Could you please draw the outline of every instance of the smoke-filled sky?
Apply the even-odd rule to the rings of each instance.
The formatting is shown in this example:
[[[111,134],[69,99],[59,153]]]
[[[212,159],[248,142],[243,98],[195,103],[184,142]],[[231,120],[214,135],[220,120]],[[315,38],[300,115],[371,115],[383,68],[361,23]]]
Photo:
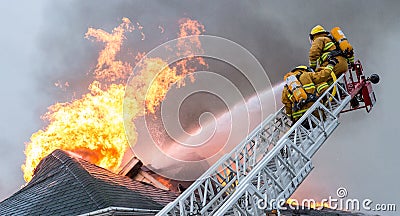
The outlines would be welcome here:
[[[47,107],[57,101],[64,101],[71,97],[73,93],[62,91],[53,85],[57,80],[68,81],[76,92],[84,91],[90,81],[86,73],[94,66],[97,53],[102,45],[83,39],[88,27],[102,28],[108,31],[119,24],[122,17],[127,17],[142,24],[147,38],[133,47],[141,51],[148,51],[159,44],[175,37],[179,18],[188,17],[198,20],[205,25],[206,34],[224,37],[236,42],[252,52],[265,68],[273,83],[279,82],[284,73],[296,65],[306,63],[309,49],[308,32],[316,24],[321,24],[329,28],[339,26],[344,30],[355,49],[356,55],[362,62],[367,74],[380,73],[381,83],[374,87],[379,102],[370,115],[363,111],[354,112],[342,115],[339,127],[314,157],[315,169],[295,195],[304,198],[325,198],[330,195],[334,196],[338,187],[346,187],[353,198],[369,198],[378,203],[396,203],[400,208],[400,187],[397,180],[400,176],[398,167],[400,146],[396,138],[399,127],[397,84],[400,77],[398,58],[400,31],[400,2],[395,0],[391,1],[358,0],[350,1],[309,0],[291,1],[264,1],[258,0],[244,1],[212,0],[136,1],[125,0],[111,1],[52,1],[48,0],[34,1],[2,1],[0,17],[2,49],[0,61],[1,72],[0,141],[0,200],[10,196],[24,183],[20,166],[24,160],[24,142],[28,141],[31,134],[44,126],[39,117],[45,112]],[[140,41],[139,34],[137,38],[130,38],[131,42]],[[164,34],[160,34],[159,25],[165,28]]]

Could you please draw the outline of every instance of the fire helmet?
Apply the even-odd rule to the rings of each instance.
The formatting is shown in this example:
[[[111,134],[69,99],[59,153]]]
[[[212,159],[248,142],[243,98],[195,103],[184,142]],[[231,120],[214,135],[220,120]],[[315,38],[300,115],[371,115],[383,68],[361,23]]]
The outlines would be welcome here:
[[[310,36],[311,41],[315,35],[323,33],[328,33],[321,25],[317,25],[311,29]]]

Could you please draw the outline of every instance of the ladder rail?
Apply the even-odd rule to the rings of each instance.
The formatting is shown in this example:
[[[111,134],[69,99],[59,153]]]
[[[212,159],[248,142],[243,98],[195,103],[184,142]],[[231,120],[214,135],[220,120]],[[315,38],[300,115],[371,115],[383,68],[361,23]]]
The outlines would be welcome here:
[[[260,209],[259,206],[254,205],[254,203],[266,203],[266,210],[277,209],[277,203],[273,201],[285,200],[290,197],[297,187],[307,176],[313,168],[311,158],[322,145],[326,139],[330,136],[339,124],[338,119],[340,113],[347,105],[350,101],[351,95],[337,83],[345,79],[343,74],[309,109],[299,120],[295,125],[289,129],[276,145],[273,150],[269,152],[245,178],[240,186],[239,184],[235,192],[215,213],[217,215],[222,215],[234,206],[234,212],[241,208],[240,212],[245,210],[247,214],[254,215],[260,214],[265,209]],[[298,133],[303,133],[304,131],[308,132],[307,136],[313,136],[314,140],[309,138],[298,145],[296,143]],[[342,95],[339,94],[335,99],[336,106],[328,99],[332,97],[330,92],[335,85],[340,90]],[[285,175],[280,175],[279,179],[272,177],[271,170],[266,169],[271,162],[277,167],[276,173],[285,173]],[[273,184],[255,185],[253,182],[263,176],[263,182],[278,182],[282,184],[278,188]],[[295,160],[304,162],[302,166],[287,165],[284,161],[291,161]],[[289,154],[287,158],[283,158],[280,151],[287,146]],[[316,127],[311,126],[309,130],[305,129],[303,123],[306,122],[312,122]],[[316,111],[320,111],[319,119],[312,114]],[[322,117],[320,110],[322,110],[326,116]],[[283,184],[286,189],[281,189]]]

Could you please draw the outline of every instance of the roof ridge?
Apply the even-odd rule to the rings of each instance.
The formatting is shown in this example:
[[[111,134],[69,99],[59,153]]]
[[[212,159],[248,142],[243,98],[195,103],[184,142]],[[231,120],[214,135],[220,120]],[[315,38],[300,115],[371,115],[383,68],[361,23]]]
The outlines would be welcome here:
[[[40,183],[44,181],[49,177],[53,176],[57,174],[57,172],[53,172],[46,176],[46,178],[39,178],[40,176],[35,178],[36,173],[40,171],[41,169],[38,167],[41,166],[47,160],[49,156],[53,156],[54,157],[52,154],[54,151],[53,152],[42,159],[35,169],[33,177],[30,181],[21,186],[21,189],[16,192],[12,195],[1,201],[1,203],[4,202],[10,198],[15,195],[17,195],[27,190]],[[59,169],[61,168],[60,166]],[[57,151],[56,149],[55,151]]]
[[[88,188],[86,187],[85,186],[79,177],[71,170],[69,166],[72,165],[66,163],[54,154],[57,150],[56,150],[52,152],[51,155],[61,162],[68,172],[77,180],[88,196],[99,209],[103,208],[102,207],[91,194],[91,193],[88,192]],[[65,151],[59,150],[59,151],[63,153],[63,155],[67,157],[67,160],[71,160],[76,167],[77,164],[75,163],[77,163],[81,164],[76,159],[71,157]],[[87,170],[80,165],[80,166],[90,178],[93,178],[88,172]]]

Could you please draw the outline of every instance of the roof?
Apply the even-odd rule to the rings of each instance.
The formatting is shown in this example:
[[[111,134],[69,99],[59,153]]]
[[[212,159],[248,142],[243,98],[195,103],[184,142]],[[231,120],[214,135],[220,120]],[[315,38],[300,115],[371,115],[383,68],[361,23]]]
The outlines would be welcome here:
[[[31,181],[24,187],[10,197],[0,203],[0,215],[73,215],[82,214],[103,209],[110,207],[118,207],[143,210],[143,211],[154,210],[159,210],[164,206],[175,199],[176,195],[169,191],[163,190],[141,182],[133,180],[128,177],[115,174],[107,170],[92,164],[71,153],[60,150],[55,150],[40,162]]]

